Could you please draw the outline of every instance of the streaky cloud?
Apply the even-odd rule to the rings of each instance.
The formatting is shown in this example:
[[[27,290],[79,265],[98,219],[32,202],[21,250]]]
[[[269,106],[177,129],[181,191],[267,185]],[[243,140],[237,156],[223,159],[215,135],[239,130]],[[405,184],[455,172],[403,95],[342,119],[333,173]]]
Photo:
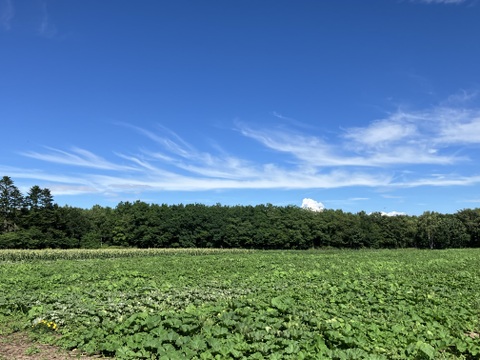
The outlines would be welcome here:
[[[193,147],[187,143],[179,136],[174,132],[162,126],[156,125],[164,135],[162,136],[157,134],[152,131],[133,125],[125,123],[118,123],[121,125],[130,128],[152,140],[159,145],[163,147],[168,151],[178,156],[184,157],[188,157],[191,153],[195,151]]]
[[[443,187],[448,186],[466,186],[475,185],[480,183],[480,175],[465,176],[455,175],[448,175],[435,174],[430,177],[427,177],[400,182],[391,183],[391,187],[409,187],[432,186],[436,187],[441,186]]]
[[[2,28],[6,31],[12,30],[11,29],[11,23],[15,15],[15,11],[12,0],[1,0],[0,5],[0,24]]]
[[[57,183],[80,184],[86,185],[90,183],[82,177],[53,174],[44,170],[34,169],[27,169],[11,167],[0,166],[0,172],[7,174],[12,177],[22,179],[26,179],[39,180],[49,182]]]
[[[393,119],[387,119],[374,122],[370,126],[361,128],[360,127],[348,129],[344,137],[368,148],[381,148],[393,143],[400,142],[407,138],[414,138],[419,135],[416,126],[412,123]]]
[[[241,189],[300,189],[323,188],[333,188],[355,186],[386,186],[390,178],[382,176],[373,176],[368,174],[358,173],[353,174],[340,172],[335,172],[309,177],[298,175],[295,179],[293,173],[283,172],[279,172],[269,177],[247,180],[237,180],[201,177],[195,177],[179,175],[170,178],[146,177],[140,177],[130,178],[119,176],[93,175],[90,178],[91,182],[98,185],[99,192],[108,191],[182,191],[203,191],[218,190]]]
[[[48,38],[54,38],[57,34],[57,29],[53,22],[51,21],[46,2],[42,2],[41,5],[41,19],[40,24],[38,28],[38,33],[41,37]]]
[[[439,128],[437,142],[441,144],[480,144],[480,111],[476,111],[463,109],[445,109],[442,114],[437,115],[440,123]]]
[[[56,196],[73,195],[94,194],[98,193],[98,189],[93,186],[72,185],[68,185],[50,184],[48,187],[52,194]]]
[[[453,106],[462,105],[470,102],[478,98],[479,94],[480,93],[476,90],[468,90],[462,89],[456,93],[449,96],[448,97],[441,105],[448,107],[449,106]]]
[[[132,166],[126,166],[113,163],[106,160],[98,156],[87,150],[73,147],[71,152],[61,150],[49,147],[45,147],[50,151],[49,153],[27,152],[20,153],[24,155],[24,156],[44,161],[49,162],[67,165],[107,170],[137,170],[137,168]]]
[[[315,167],[346,166],[360,166],[364,165],[364,159],[357,156],[352,157],[337,155],[339,149],[323,140],[318,137],[300,134],[295,134],[289,131],[274,129],[264,129],[266,130],[253,129],[242,125],[239,129],[240,133],[245,136],[253,139],[269,149],[284,153],[289,154],[303,164],[308,164]]]
[[[243,135],[255,140],[267,148],[290,155],[301,164],[307,164],[315,168],[355,166],[366,167],[380,167],[404,164],[451,164],[456,161],[463,160],[452,155],[439,155],[437,150],[431,147],[432,140],[425,137],[421,138],[411,126],[404,126],[400,124],[391,125],[387,120],[381,124],[375,123],[367,127],[348,129],[343,136],[345,140],[339,143],[328,142],[314,136],[299,134],[292,134],[291,132],[277,129],[255,130],[244,126],[240,130]]]
[[[127,154],[113,151],[114,157],[108,160],[98,154],[82,148],[74,147],[68,151],[47,147],[45,152],[32,151],[22,152],[24,156],[45,162],[65,165],[61,175],[46,172],[15,171],[23,178],[36,178],[54,182],[59,193],[82,193],[117,194],[159,191],[212,191],[234,189],[331,189],[345,187],[373,187],[380,190],[427,186],[466,186],[480,183],[480,174],[469,175],[449,173],[453,165],[470,164],[477,159],[458,156],[459,148],[478,145],[480,141],[480,110],[450,103],[414,111],[398,110],[363,126],[340,129],[337,135],[316,133],[311,129],[295,130],[282,126],[259,128],[237,122],[234,129],[240,136],[253,140],[255,150],[275,154],[268,160],[261,160],[253,155],[229,153],[216,144],[209,149],[198,149],[172,130],[159,125],[152,130],[128,124],[119,124],[137,132],[150,142],[144,143],[137,153]],[[76,172],[75,167],[90,169],[92,173]],[[413,171],[414,165],[422,165],[420,172]],[[361,201],[361,197],[349,201]],[[475,156],[475,152],[470,152],[470,156]]]

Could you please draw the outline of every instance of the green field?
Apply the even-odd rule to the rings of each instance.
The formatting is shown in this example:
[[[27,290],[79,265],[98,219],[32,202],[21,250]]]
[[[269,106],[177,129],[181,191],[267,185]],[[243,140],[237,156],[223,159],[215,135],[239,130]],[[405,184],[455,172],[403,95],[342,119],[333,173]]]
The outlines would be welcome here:
[[[55,341],[59,346],[124,359],[448,359],[480,359],[480,249],[434,251],[404,250],[387,251],[204,251],[198,250],[168,251],[114,250],[47,252],[0,252],[0,319],[2,332],[17,330],[32,332],[43,341]]]

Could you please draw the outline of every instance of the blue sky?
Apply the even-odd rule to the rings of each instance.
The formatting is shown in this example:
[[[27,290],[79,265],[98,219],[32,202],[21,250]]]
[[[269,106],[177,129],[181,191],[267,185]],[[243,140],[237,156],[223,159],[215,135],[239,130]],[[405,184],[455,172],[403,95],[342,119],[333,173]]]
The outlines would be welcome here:
[[[108,0],[102,1],[0,0],[0,176],[9,175],[24,193],[33,185],[50,188],[57,203],[89,208],[94,205],[115,206],[118,202],[139,200],[166,204],[193,203],[301,205],[305,197],[322,203],[325,207],[350,211],[395,211],[416,215],[428,210],[451,213],[463,208],[480,207],[480,3],[475,0],[325,0],[252,0],[158,1]]]

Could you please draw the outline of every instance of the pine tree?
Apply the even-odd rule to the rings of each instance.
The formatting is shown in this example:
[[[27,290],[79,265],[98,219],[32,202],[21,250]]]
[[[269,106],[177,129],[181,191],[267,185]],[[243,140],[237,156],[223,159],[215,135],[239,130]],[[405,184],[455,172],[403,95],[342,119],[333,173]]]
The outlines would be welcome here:
[[[0,181],[0,221],[2,234],[3,233],[17,230],[17,221],[21,210],[24,205],[24,199],[21,193],[14,183],[10,177],[4,176]]]

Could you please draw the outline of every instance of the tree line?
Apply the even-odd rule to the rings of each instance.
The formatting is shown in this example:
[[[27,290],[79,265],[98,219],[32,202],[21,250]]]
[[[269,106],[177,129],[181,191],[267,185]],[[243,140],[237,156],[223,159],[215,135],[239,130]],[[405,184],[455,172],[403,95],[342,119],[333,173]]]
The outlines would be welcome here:
[[[305,249],[326,247],[359,249],[364,248],[422,248],[437,249],[480,246],[480,209],[463,209],[451,215],[428,211],[419,216],[385,216],[380,213],[352,213],[328,209],[316,212],[293,206],[276,206],[269,204],[250,206],[235,206],[192,204],[183,205],[149,204],[141,201],[131,202],[121,202],[114,208],[96,205],[89,209],[67,206],[60,206],[54,203],[50,190],[35,185],[23,196],[10,177],[4,176],[0,181],[0,248],[23,249],[64,248],[95,248],[109,246],[148,248],[165,247],[280,249]]]

